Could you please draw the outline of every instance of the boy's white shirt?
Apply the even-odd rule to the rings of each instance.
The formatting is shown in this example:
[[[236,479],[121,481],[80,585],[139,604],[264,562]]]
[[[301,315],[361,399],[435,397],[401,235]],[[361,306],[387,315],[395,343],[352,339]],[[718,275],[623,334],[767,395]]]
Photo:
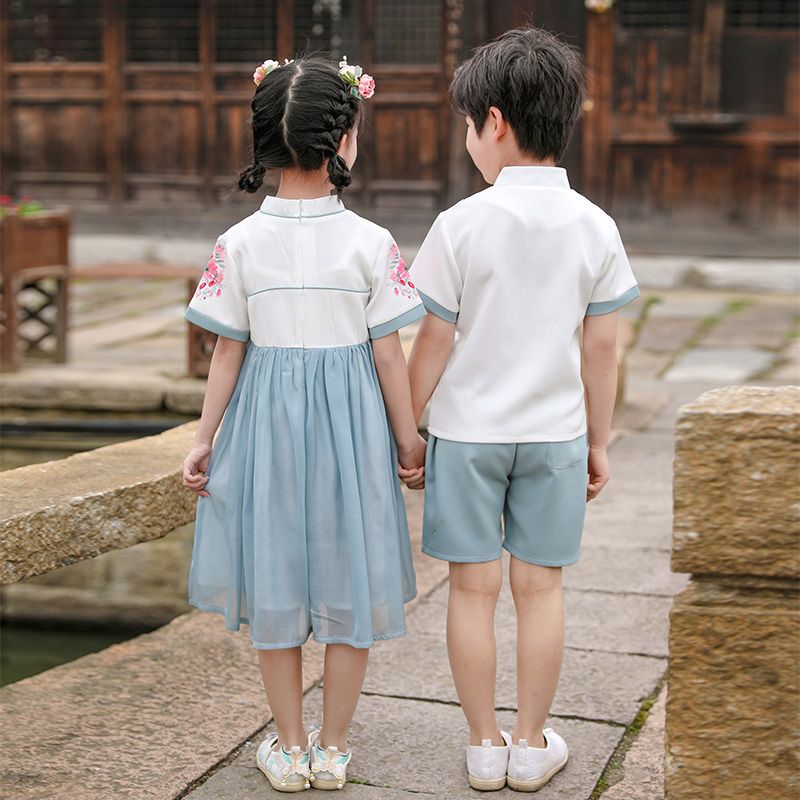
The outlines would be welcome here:
[[[513,166],[502,169],[494,185],[465,199],[438,216],[414,260],[410,273],[428,311],[456,324],[456,341],[447,365],[431,401],[429,432],[440,438],[462,442],[501,443],[572,440],[587,431],[581,370],[580,329],[585,315],[610,313],[637,298],[639,291],[615,223],[606,213],[569,187],[566,171],[559,167]]]

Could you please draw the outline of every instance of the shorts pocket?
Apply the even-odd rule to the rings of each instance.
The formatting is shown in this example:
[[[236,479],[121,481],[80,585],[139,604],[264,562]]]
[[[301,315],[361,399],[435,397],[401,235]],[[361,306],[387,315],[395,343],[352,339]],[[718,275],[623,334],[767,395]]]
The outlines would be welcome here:
[[[586,436],[584,435],[570,441],[552,442],[548,443],[547,454],[546,458],[548,466],[552,469],[566,469],[586,462],[588,453]]]

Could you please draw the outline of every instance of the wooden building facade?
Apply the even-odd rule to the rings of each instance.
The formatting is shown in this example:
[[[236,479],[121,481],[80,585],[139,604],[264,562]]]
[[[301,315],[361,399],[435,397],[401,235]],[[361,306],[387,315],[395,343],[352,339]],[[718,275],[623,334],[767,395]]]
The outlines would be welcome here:
[[[237,197],[231,190],[240,167],[247,163],[252,69],[264,59],[290,57],[298,51],[322,49],[365,65],[378,84],[360,147],[356,201],[360,205],[439,208],[482,186],[463,149],[464,125],[447,104],[446,89],[452,70],[473,46],[513,26],[529,22],[549,28],[584,50],[590,76],[585,113],[565,160],[573,185],[624,219],[668,219],[759,225],[795,225],[798,213],[800,94],[797,0],[618,0],[607,13],[587,10],[583,0],[135,0],[0,0],[0,178],[2,193],[109,207],[176,204],[209,208]]]

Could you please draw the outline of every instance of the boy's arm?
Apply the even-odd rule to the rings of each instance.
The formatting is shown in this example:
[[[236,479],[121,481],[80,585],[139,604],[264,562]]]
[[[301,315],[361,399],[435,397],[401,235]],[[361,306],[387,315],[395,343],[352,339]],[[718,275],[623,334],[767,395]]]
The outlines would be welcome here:
[[[617,312],[586,316],[584,320],[582,342],[582,372],[585,389],[589,451],[589,483],[587,489],[587,501],[596,497],[609,480],[609,472],[607,452],[617,387],[617,360],[616,349],[617,327]]]
[[[425,408],[444,371],[454,343],[455,331],[455,324],[444,320],[433,314],[428,314],[422,321],[414,343],[409,363],[409,372],[411,383],[411,397],[414,419],[418,425]]]

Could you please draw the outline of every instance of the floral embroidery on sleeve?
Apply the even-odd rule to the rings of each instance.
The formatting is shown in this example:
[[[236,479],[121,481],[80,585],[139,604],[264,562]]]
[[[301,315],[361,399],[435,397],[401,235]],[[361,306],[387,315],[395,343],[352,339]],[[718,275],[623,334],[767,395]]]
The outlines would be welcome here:
[[[414,299],[418,296],[414,283],[412,282],[404,260],[396,244],[393,242],[389,255],[389,282],[393,287],[394,294],[398,296],[403,296],[410,299]]]
[[[212,256],[207,265],[197,289],[197,296],[201,299],[205,299],[216,296],[220,296],[222,292],[226,253],[223,243],[217,243]]]

